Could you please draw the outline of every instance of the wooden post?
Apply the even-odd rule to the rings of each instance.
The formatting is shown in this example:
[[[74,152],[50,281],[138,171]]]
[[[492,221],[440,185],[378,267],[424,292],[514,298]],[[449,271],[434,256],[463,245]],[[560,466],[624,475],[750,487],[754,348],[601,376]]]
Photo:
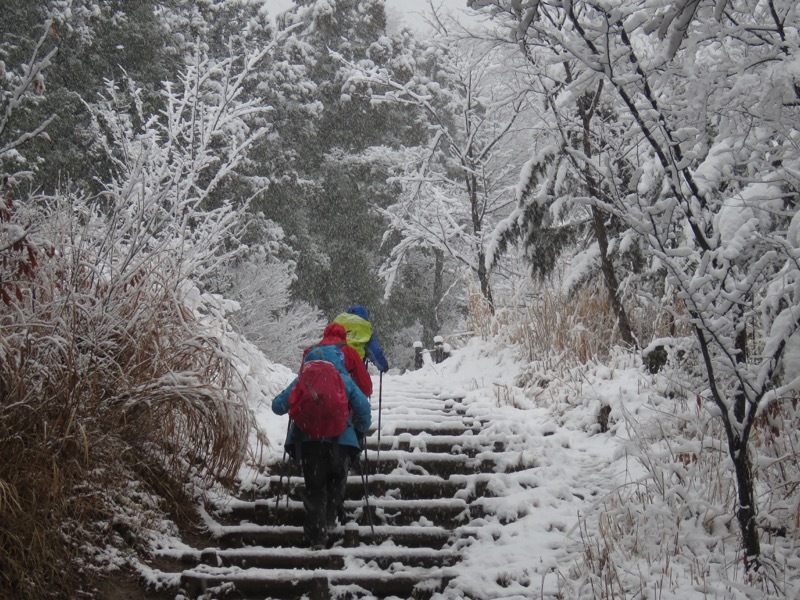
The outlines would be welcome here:
[[[422,368],[423,364],[423,345],[421,341],[415,341],[413,345],[414,351],[414,368],[418,369]]]
[[[434,336],[434,349],[433,356],[435,364],[441,363],[444,359],[444,342],[442,336]]]

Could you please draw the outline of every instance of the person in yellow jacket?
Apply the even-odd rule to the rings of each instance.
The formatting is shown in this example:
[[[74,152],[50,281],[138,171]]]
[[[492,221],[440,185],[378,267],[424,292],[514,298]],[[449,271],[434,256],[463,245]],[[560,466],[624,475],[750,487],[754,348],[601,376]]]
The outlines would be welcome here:
[[[382,348],[372,330],[372,325],[368,319],[368,313],[366,307],[359,305],[353,305],[348,308],[346,312],[338,315],[332,322],[342,325],[347,333],[346,343],[355,349],[361,358],[373,363],[380,373],[384,373],[390,369]]]

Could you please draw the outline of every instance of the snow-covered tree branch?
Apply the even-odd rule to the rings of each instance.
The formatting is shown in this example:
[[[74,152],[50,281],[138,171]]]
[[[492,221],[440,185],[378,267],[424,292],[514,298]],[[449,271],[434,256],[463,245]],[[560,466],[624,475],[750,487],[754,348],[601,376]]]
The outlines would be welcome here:
[[[373,103],[398,103],[415,109],[426,138],[419,146],[401,151],[379,150],[392,173],[392,181],[402,185],[403,195],[401,201],[381,211],[390,223],[383,242],[393,245],[390,256],[382,268],[388,295],[401,268],[414,252],[431,252],[445,259],[470,278],[476,278],[486,305],[494,307],[487,251],[486,232],[511,209],[511,182],[520,166],[514,146],[525,126],[526,91],[506,84],[499,74],[498,65],[507,59],[503,48],[443,38],[439,45],[405,59],[417,66],[412,73],[364,61],[358,64],[350,63],[351,76],[348,86],[370,86]],[[440,281],[433,286],[443,290]]]
[[[797,393],[800,380],[781,366],[790,355],[793,365],[798,341],[798,255],[793,232],[798,217],[796,76],[790,67],[799,55],[796,10],[792,2],[748,3],[742,7],[725,2],[678,2],[661,9],[634,0],[611,7],[601,2],[471,2],[472,6],[488,6],[513,18],[513,34],[538,66],[540,76],[552,77],[552,61],[573,60],[585,73],[555,88],[554,115],[564,115],[564,98],[587,98],[600,80],[614,93],[604,117],[618,120],[621,127],[592,128],[583,147],[573,145],[563,136],[568,157],[590,185],[589,206],[622,222],[641,241],[653,264],[664,270],[666,288],[675,290],[681,305],[671,316],[693,328],[702,375],[702,393],[725,424],[729,453],[738,480],[738,519],[748,568],[759,568],[760,558],[756,495],[749,439],[755,419],[770,403]]]

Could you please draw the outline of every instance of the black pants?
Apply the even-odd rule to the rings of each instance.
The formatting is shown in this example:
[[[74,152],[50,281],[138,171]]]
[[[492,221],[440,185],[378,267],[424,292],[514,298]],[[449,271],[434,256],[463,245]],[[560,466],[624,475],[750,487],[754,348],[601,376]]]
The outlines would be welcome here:
[[[304,442],[302,446],[302,455],[301,460],[305,486],[305,520],[304,531],[311,544],[323,543],[326,539],[328,526],[334,526],[337,517],[343,510],[343,504],[346,482],[350,466],[351,454],[349,447],[323,442]]]

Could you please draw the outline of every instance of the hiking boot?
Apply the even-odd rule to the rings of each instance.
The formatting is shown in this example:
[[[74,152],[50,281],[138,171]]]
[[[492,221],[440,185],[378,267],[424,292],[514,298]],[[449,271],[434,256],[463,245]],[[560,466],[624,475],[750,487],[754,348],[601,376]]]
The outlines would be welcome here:
[[[337,512],[329,510],[326,516],[326,530],[329,532],[335,530],[337,526],[341,521],[338,517]]]
[[[322,550],[326,548],[328,540],[326,535],[313,539],[309,539],[309,545],[310,549],[315,550]]]
[[[337,503],[339,504],[334,506],[328,505],[326,513],[327,531],[332,531],[339,525],[344,525],[347,521],[347,516],[342,503]]]

